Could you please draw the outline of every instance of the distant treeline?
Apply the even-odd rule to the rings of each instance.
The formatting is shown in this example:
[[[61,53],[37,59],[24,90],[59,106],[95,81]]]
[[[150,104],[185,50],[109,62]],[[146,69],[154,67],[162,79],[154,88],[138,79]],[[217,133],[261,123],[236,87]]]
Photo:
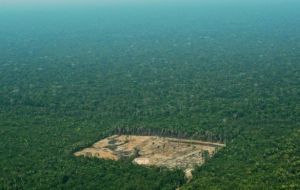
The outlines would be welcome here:
[[[114,135],[131,135],[152,136],[166,137],[173,138],[184,139],[197,140],[206,141],[214,143],[221,143],[226,144],[228,138],[226,138],[226,134],[215,134],[212,132],[208,131],[194,132],[188,131],[184,131],[172,128],[171,129],[161,128],[157,128],[135,127],[116,127],[109,130],[104,131],[99,135],[97,140],[100,140],[108,137]],[[95,142],[96,141],[88,140],[90,141],[85,141],[75,144],[69,149],[66,151],[73,153],[78,151],[84,148],[92,146]]]
[[[153,135],[163,137],[169,137],[183,139],[189,139],[207,141],[211,142],[226,143],[226,135],[224,134],[215,134],[209,131],[193,132],[177,130],[178,129],[154,128],[134,127],[129,127],[121,128],[123,127],[118,127],[106,132],[106,135],[115,135],[113,134],[122,135],[138,135],[149,136]]]

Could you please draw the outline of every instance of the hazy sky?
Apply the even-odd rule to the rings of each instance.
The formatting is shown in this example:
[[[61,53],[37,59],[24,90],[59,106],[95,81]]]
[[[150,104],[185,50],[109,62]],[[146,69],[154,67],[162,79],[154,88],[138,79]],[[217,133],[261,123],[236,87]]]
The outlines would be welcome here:
[[[177,1],[185,2],[192,1],[196,1],[194,0],[146,0],[0,0],[0,7],[1,9],[1,5],[79,5],[77,4],[82,5],[80,4],[87,5],[95,5],[93,4],[100,5],[105,5],[110,4],[108,5],[115,4],[119,5],[128,4],[135,4],[154,3],[164,2],[171,3]]]
[[[92,3],[106,3],[104,4],[111,3],[125,3],[136,2],[134,3],[141,2],[154,2],[165,1],[169,1],[167,0],[0,0],[0,5],[3,4],[42,4],[70,4],[81,3],[85,4]]]
[[[287,1],[285,2],[292,1],[298,1],[296,0],[0,0],[0,5],[3,4],[29,4],[33,3],[42,4],[62,4],[69,3],[67,4],[82,3],[132,3],[132,2],[136,3],[140,2],[145,3],[145,2],[149,3],[156,2],[170,2],[168,3],[177,2],[188,2],[192,1],[197,2],[218,2],[222,3],[227,2],[252,2],[256,1],[267,2],[274,2],[283,1],[281,2]]]
[[[233,3],[240,4],[247,3],[245,4],[257,2],[258,3],[268,4],[281,3],[285,4],[289,2],[299,2],[300,0],[0,0],[0,7],[6,5],[75,5],[82,4],[84,5],[95,4],[99,5],[114,4],[120,5],[125,4],[140,4],[151,3],[149,4],[156,3],[163,3],[172,4],[176,2],[178,3],[179,2],[185,4],[191,3],[191,2],[215,4],[215,3],[220,4]]]
[[[0,8],[2,4],[3,5],[79,5],[77,4],[89,5],[93,4],[100,5],[114,4],[118,5],[129,4],[140,4],[151,3],[149,4],[156,3],[168,3],[181,2],[185,2],[187,3],[193,1],[197,1],[195,0],[0,0]],[[202,0],[197,0],[200,1],[204,1]],[[213,1],[217,1],[215,0],[210,0]],[[220,0],[223,1],[225,0]]]

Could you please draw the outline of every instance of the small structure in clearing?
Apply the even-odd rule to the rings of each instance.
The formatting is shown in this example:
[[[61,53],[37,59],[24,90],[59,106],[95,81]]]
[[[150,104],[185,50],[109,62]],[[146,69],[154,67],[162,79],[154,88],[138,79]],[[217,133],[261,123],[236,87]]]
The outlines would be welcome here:
[[[128,157],[132,157],[134,163],[141,165],[151,166],[166,167],[170,169],[179,168],[184,170],[187,178],[191,179],[191,173],[195,166],[202,165],[206,159],[214,155],[217,150],[225,146],[224,144],[207,142],[195,140],[191,140],[151,136],[120,135],[113,135],[97,142],[90,147],[74,153],[77,156],[95,157],[103,159],[119,160],[121,158]]]

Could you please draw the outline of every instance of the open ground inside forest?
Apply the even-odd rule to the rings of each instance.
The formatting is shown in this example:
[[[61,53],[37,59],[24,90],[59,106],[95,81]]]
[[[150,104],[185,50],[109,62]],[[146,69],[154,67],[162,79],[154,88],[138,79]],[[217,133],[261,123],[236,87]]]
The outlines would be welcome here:
[[[178,168],[183,169],[187,178],[191,179],[191,172],[194,168],[194,167],[202,165],[206,160],[214,155],[218,149],[224,147],[224,144],[207,142],[194,140],[181,139],[160,137],[156,136],[145,136],[123,135],[113,135],[97,142],[90,147],[74,153],[76,156],[95,157],[103,159],[108,159],[117,160],[131,157],[134,163],[139,165],[165,167],[171,169]]]

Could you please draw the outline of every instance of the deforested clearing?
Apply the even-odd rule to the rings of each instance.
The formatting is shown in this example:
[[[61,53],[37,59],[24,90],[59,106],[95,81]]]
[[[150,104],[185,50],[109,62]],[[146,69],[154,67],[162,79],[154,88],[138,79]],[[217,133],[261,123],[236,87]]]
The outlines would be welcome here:
[[[179,168],[184,170],[188,179],[191,174],[190,174],[194,167],[202,165],[207,159],[211,157],[221,148],[225,146],[225,144],[216,143],[194,140],[170,138],[165,137],[151,136],[120,135],[113,135],[97,142],[90,147],[88,147],[80,151],[74,153],[75,156],[95,157],[103,159],[118,160],[125,157],[133,158],[133,162],[139,165],[163,167],[171,169]]]

